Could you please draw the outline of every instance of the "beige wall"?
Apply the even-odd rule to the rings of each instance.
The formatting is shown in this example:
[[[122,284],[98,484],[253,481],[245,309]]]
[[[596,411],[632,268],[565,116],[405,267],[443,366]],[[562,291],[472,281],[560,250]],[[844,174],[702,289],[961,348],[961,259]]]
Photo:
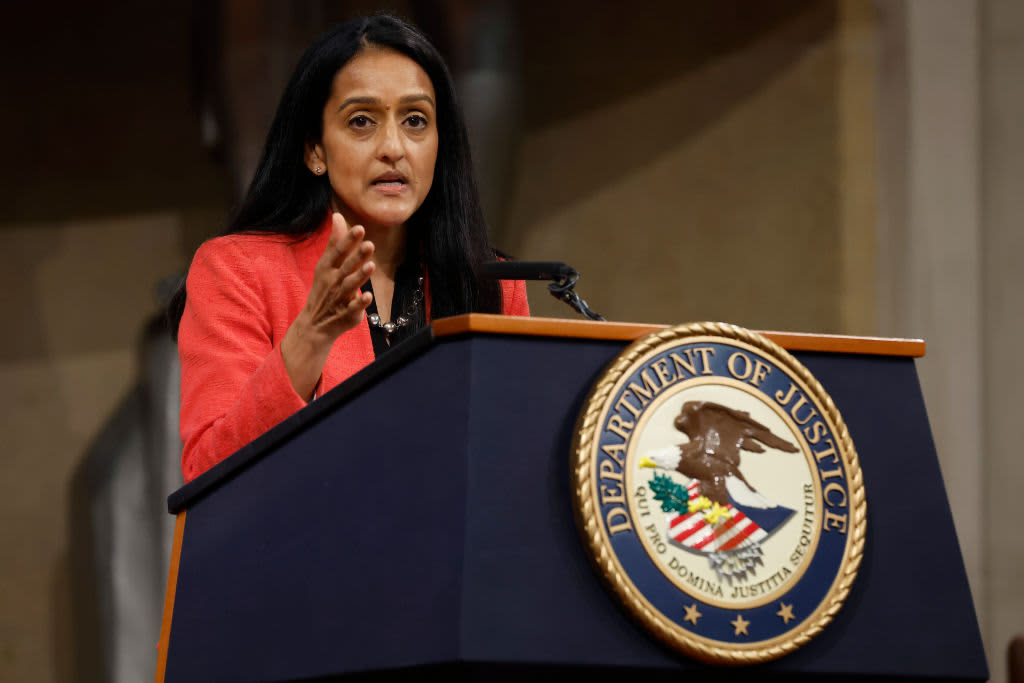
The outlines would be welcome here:
[[[3,302],[0,315],[19,322],[0,343],[0,413],[3,417],[3,470],[0,479],[0,517],[4,542],[0,548],[0,605],[0,679],[12,681],[57,681],[56,673],[70,663],[72,643],[67,632],[70,616],[67,526],[67,498],[71,477],[86,448],[127,391],[136,374],[133,340],[139,335],[141,322],[153,312],[152,274],[180,269],[181,219],[169,214],[4,226],[0,232],[0,288],[11,296]]]
[[[184,268],[190,245],[219,224],[225,211],[227,182],[199,145],[198,123],[191,110],[187,5],[169,6],[23,3],[5,22],[0,90],[0,130],[4,131],[4,156],[0,168],[0,366],[0,586],[0,681],[75,681],[68,550],[68,491],[76,466],[137,376],[135,350],[144,322],[159,309],[153,292],[158,279]]]
[[[584,274],[577,289],[597,310],[612,319],[646,321],[724,320],[760,329],[874,333],[874,313],[844,315],[844,300],[873,302],[873,262],[870,249],[858,251],[862,258],[844,260],[839,247],[859,234],[871,244],[874,231],[873,171],[850,151],[872,147],[871,108],[858,99],[844,100],[854,116],[839,116],[844,89],[871,80],[871,42],[862,50],[849,48],[861,38],[841,33],[837,7],[830,3],[766,3],[758,17],[743,19],[729,6],[675,4],[647,12],[622,9],[591,18],[583,32],[544,33],[571,23],[586,3],[559,2],[547,22],[525,23],[528,71],[524,87],[526,130],[503,247],[520,258],[568,261]],[[572,313],[537,287],[530,302],[539,313],[569,317]],[[867,176],[855,198],[842,198],[842,183],[850,172]]]
[[[986,561],[984,570],[986,579],[984,621],[989,639],[990,663],[999,672],[992,680],[1002,680],[1007,645],[1012,636],[1024,634],[1024,531],[1020,529],[1019,490],[1024,481],[1024,459],[1020,454],[1020,412],[1024,402],[1024,368],[1019,341],[1024,338],[1024,271],[1021,267],[1021,256],[1024,252],[1024,194],[1020,193],[1024,180],[1024,89],[1020,85],[1024,71],[1024,4],[990,0],[980,3],[981,83],[981,193],[982,239],[981,254],[983,391],[981,439],[985,456],[980,465],[984,485],[981,509]]]
[[[980,256],[978,19],[974,3],[953,1],[945,3],[897,2],[886,5],[882,18],[886,49],[882,68],[883,90],[881,114],[883,211],[881,290],[882,333],[889,335],[923,337],[928,343],[928,355],[917,363],[945,480],[957,482],[957,495],[950,500],[967,568],[976,597],[983,593],[982,474],[976,457],[981,418],[981,321]]]
[[[1019,301],[1024,279],[1018,256],[1024,246],[1024,201],[1019,189],[1024,176],[1024,139],[1019,124],[1024,116],[1024,6],[1000,0],[901,0],[880,4],[881,67],[879,71],[881,208],[879,304],[883,333],[925,337],[929,353],[918,365],[934,435],[952,507],[986,647],[993,681],[1006,681],[1006,650],[1012,636],[1024,633],[1024,535],[1019,528],[1018,491],[1024,477],[1017,436],[1024,372],[1017,348],[1024,329],[1024,310]]]

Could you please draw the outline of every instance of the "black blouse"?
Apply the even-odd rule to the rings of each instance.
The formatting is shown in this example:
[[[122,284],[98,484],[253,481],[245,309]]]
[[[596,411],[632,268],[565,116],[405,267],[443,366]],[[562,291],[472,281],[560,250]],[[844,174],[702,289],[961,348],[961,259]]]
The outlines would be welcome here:
[[[374,354],[378,358],[426,326],[426,308],[422,301],[414,315],[409,316],[408,311],[413,301],[421,271],[418,259],[412,258],[407,254],[406,258],[396,271],[394,290],[391,306],[391,321],[395,320],[401,315],[411,318],[409,324],[394,331],[390,336],[390,344],[384,330],[380,327],[369,325]],[[366,310],[367,316],[378,312],[375,297]],[[373,292],[371,284],[369,280],[361,287],[363,292]],[[381,320],[382,324],[389,321]]]

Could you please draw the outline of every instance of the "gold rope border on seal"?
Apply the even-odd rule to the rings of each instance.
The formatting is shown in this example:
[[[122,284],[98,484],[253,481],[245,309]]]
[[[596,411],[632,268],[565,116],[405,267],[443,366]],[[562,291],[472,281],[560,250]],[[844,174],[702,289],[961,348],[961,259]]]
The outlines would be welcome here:
[[[769,339],[741,327],[725,323],[704,322],[681,325],[647,335],[628,346],[602,374],[584,401],[584,409],[577,421],[573,443],[572,485],[577,523],[599,575],[621,599],[632,615],[657,637],[670,646],[705,662],[732,665],[746,665],[774,660],[801,647],[821,632],[842,606],[855,579],[863,554],[866,526],[866,504],[862,473],[849,431],[831,397],[816,378],[794,357]],[[652,608],[621,569],[602,533],[600,515],[595,514],[596,502],[593,497],[589,477],[598,425],[597,421],[614,386],[635,361],[656,347],[679,339],[697,336],[714,336],[741,341],[772,356],[804,384],[819,401],[832,424],[847,471],[852,525],[848,529],[846,549],[839,571],[825,598],[801,625],[780,637],[791,636],[785,642],[767,647],[735,649],[706,644],[703,637],[689,634]]]

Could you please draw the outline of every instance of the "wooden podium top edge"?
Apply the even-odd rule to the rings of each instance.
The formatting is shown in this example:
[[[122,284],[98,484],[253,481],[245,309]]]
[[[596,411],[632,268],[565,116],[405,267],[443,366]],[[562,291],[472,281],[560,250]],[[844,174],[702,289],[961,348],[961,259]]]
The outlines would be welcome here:
[[[433,334],[437,338],[475,332],[483,333],[632,341],[649,333],[666,328],[666,325],[545,318],[531,318],[484,314],[469,314],[433,321],[432,326]],[[918,339],[902,339],[837,335],[823,335],[789,332],[759,331],[765,336],[789,351],[808,351],[913,357],[923,357],[925,353],[925,341]]]

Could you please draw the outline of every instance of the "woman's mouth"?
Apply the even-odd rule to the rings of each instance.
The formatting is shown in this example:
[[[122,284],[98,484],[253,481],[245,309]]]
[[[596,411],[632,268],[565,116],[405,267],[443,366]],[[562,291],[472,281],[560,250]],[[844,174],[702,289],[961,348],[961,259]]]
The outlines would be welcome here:
[[[371,184],[376,190],[385,194],[397,194],[403,191],[407,185],[407,181],[403,175],[396,173],[387,173],[375,179]]]

